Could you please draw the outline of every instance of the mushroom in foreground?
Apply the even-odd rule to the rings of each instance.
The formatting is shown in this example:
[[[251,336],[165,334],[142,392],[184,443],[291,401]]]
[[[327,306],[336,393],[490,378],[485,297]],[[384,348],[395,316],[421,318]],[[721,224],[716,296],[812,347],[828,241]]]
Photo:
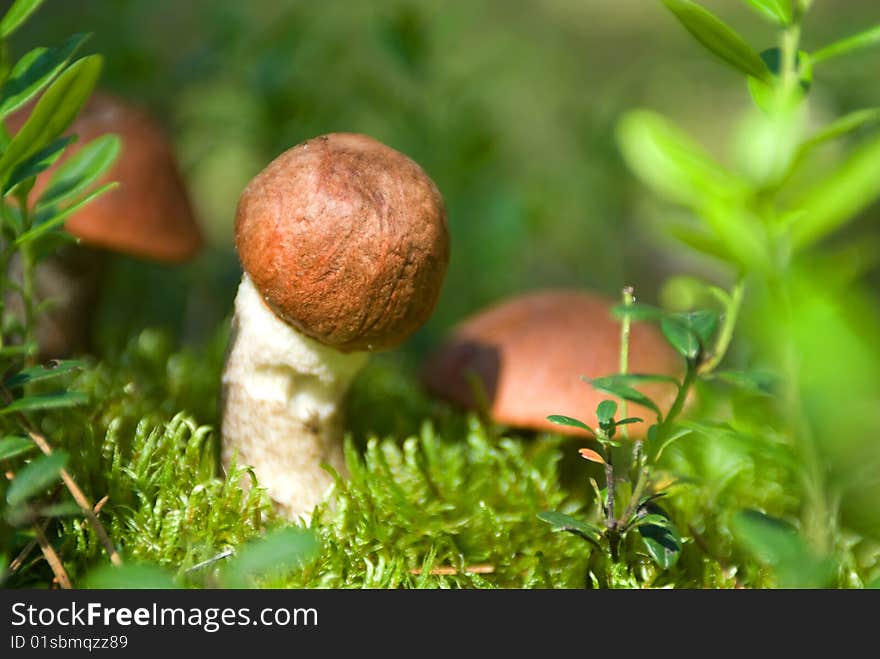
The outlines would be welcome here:
[[[42,262],[35,274],[38,297],[53,300],[50,308],[41,318],[36,332],[41,354],[46,358],[66,355],[87,349],[90,328],[107,254],[113,252],[143,259],[169,263],[182,263],[192,258],[201,249],[202,237],[178,168],[172,145],[162,129],[150,115],[140,108],[109,94],[97,92],[88,102],[69,130],[79,137],[60,161],[37,177],[30,198],[37,199],[46,191],[54,171],[94,139],[112,132],[120,137],[122,145],[119,157],[98,183],[116,181],[120,185],[85,206],[67,219],[65,229],[78,239],[78,244],[64,247],[54,256]],[[27,107],[9,118],[9,129],[15,131],[25,122],[31,108]],[[21,302],[17,295],[9,295],[8,303],[14,312],[21,313]]]
[[[598,403],[612,396],[596,390],[581,380],[619,373],[620,322],[610,315],[615,302],[591,293],[568,291],[543,291],[520,296],[507,300],[464,321],[426,364],[423,371],[423,383],[432,394],[467,408],[476,408],[473,378],[477,378],[493,420],[510,426],[570,434],[583,434],[579,429],[554,424],[546,419],[548,415],[559,414],[577,417],[595,428],[598,424],[595,413]],[[653,325],[633,323],[630,334],[629,372],[677,375],[681,369],[679,357]],[[645,422],[628,426],[631,437],[642,437],[653,419],[653,412],[630,402],[627,415],[643,418]],[[638,388],[663,407],[676,396],[673,385],[651,384]]]
[[[224,462],[228,463],[235,454],[240,463],[249,464],[278,507],[287,515],[308,517],[333,483],[322,462],[342,472],[342,403],[351,382],[372,351],[394,348],[414,333],[429,317],[437,301],[450,254],[445,211],[441,195],[428,175],[410,158],[364,135],[336,133],[311,139],[281,154],[250,182],[239,199],[234,236],[244,272],[235,302],[230,344],[222,381],[222,437]]]

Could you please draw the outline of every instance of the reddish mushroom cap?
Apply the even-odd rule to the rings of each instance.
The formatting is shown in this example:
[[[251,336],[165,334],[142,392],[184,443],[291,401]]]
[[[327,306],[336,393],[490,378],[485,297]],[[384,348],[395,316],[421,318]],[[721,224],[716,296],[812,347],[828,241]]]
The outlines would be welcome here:
[[[262,296],[279,317],[308,336],[341,351],[379,350],[396,346],[418,329],[430,316],[440,292],[449,257],[449,242],[444,203],[434,183],[414,161],[397,151],[364,135],[339,133],[316,137],[281,154],[248,184],[239,201],[235,231],[236,244],[243,267]]]
[[[121,152],[115,163],[101,178],[100,184],[116,180],[118,187],[102,195],[68,218],[65,228],[85,243],[142,258],[173,262],[181,262],[192,258],[202,245],[202,238],[169,141],[162,128],[143,110],[107,93],[97,93],[92,96],[67,132],[78,134],[78,140],[68,148],[60,161],[37,177],[32,197],[37,198],[45,189],[55,169],[93,139],[109,133],[116,133],[122,141]],[[27,106],[10,117],[9,126],[14,132],[23,124],[30,112],[32,106]]]
[[[438,351],[429,359],[423,371],[423,380],[429,392],[470,409],[475,406],[468,373],[475,375],[483,386],[493,419],[512,426],[572,434],[584,434],[578,430],[547,421],[547,415],[559,414],[577,418],[594,427],[598,424],[595,411],[600,401],[613,397],[595,389],[580,377],[594,378],[619,373],[620,321],[610,315],[614,301],[589,293],[561,291],[545,291],[515,297],[465,320]],[[653,324],[633,323],[630,336],[629,373],[680,374],[681,360]],[[675,394],[674,385],[652,384],[637,388],[657,402],[661,409],[667,408]],[[655,418],[654,412],[629,402],[626,415],[643,418],[645,422],[628,426],[632,437],[642,436]]]

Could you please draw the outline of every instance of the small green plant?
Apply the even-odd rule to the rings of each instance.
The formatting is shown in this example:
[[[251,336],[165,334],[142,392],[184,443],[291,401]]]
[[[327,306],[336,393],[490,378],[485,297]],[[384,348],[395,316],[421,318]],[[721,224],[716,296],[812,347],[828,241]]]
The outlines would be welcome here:
[[[861,437],[876,437],[876,427],[865,433],[866,411],[876,404],[878,389],[874,359],[864,346],[876,335],[871,314],[860,300],[850,259],[868,235],[851,225],[880,195],[880,138],[870,129],[880,121],[880,109],[867,107],[814,128],[808,101],[815,79],[834,59],[880,44],[880,25],[809,53],[801,49],[802,30],[813,0],[745,0],[752,9],[778,27],[778,42],[760,53],[717,16],[691,0],[662,0],[662,4],[705,49],[744,77],[753,103],[734,141],[734,165],[723,165],[667,119],[649,110],[631,111],[619,122],[618,141],[628,166],[658,197],[686,212],[661,211],[665,228],[693,251],[727,267],[727,288],[679,278],[674,286],[689,288],[688,301],[712,300],[720,315],[688,310],[672,316],[634,305],[628,316],[659,321],[666,337],[689,363],[679,393],[695,380],[732,387],[750,403],[715,406],[726,420],[675,423],[680,404],[658,418],[628,480],[616,485],[615,407],[605,402],[600,409],[601,427],[591,430],[604,452],[589,450],[584,457],[606,464],[606,489],[596,495],[604,502],[598,525],[545,514],[555,527],[583,535],[621,568],[598,581],[609,585],[653,582],[636,576],[628,553],[614,548],[639,529],[644,548],[660,568],[669,567],[681,543],[655,497],[662,492],[637,485],[664,453],[678,453],[666,462],[681,474],[693,458],[686,445],[666,451],[669,442],[687,436],[700,439],[704,455],[726,466],[716,472],[721,484],[702,488],[713,495],[686,530],[690,540],[732,574],[748,575],[750,582],[802,587],[865,585],[876,566],[868,549],[880,534],[880,521],[859,502],[877,500],[876,482],[841,459],[843,446],[869,464],[880,464],[876,446]],[[745,462],[753,474],[764,469],[763,492],[786,482],[795,497],[777,495],[741,511],[720,507],[718,497],[725,483],[737,477]],[[751,363],[740,371],[715,371],[728,351],[735,326]],[[639,377],[622,374],[593,384],[624,399],[639,400],[626,391]],[[663,506],[696,508],[682,486]],[[667,561],[651,545],[663,534]],[[849,149],[833,143],[866,135]],[[702,351],[714,332],[714,350]],[[860,519],[860,525],[844,528],[847,519]],[[719,462],[718,450],[733,451]],[[627,504],[619,509],[620,489]]]
[[[4,436],[0,440],[0,457],[8,482],[0,490],[5,495],[2,510],[6,522],[15,526],[30,526],[60,585],[70,587],[70,580],[44,533],[47,519],[80,511],[90,522],[113,562],[120,562],[118,553],[94,512],[92,503],[67,470],[68,453],[54,450],[41,428],[40,416],[48,411],[74,407],[87,401],[81,392],[45,387],[84,367],[83,361],[57,361],[44,365],[37,364],[36,328],[40,315],[52,300],[40,300],[34,283],[38,264],[75,239],[63,230],[66,218],[114,185],[95,185],[120,150],[118,139],[111,135],[96,139],[55,171],[44,191],[35,199],[31,193],[37,176],[55,163],[77,136],[64,134],[90,96],[100,74],[103,60],[97,54],[74,58],[89,35],[75,35],[56,48],[35,48],[15,62],[10,61],[7,40],[41,4],[41,0],[16,0],[0,21],[0,119],[5,123],[0,130],[0,278],[0,419]],[[7,119],[28,111],[14,135],[6,132]],[[6,314],[6,301],[18,296],[21,315]],[[72,499],[59,500],[56,486],[61,482]],[[42,455],[32,457],[33,450],[38,448]]]
[[[635,304],[632,289],[626,288],[623,294],[623,304],[614,309],[621,319],[620,373],[587,380],[594,388],[620,398],[624,409],[618,415],[618,402],[608,399],[600,402],[596,410],[598,426],[594,428],[577,419],[559,415],[548,416],[549,421],[587,431],[599,445],[595,448],[582,448],[579,453],[585,460],[603,465],[604,485],[602,489],[591,479],[598,506],[598,520],[586,521],[555,511],[541,512],[538,517],[553,526],[554,530],[575,533],[600,551],[594,553],[589,568],[589,584],[598,587],[632,586],[655,580],[656,570],[647,569],[646,558],[662,571],[677,564],[682,548],[681,534],[669,514],[659,503],[667,493],[661,479],[654,479],[653,472],[664,451],[674,442],[691,432],[678,424],[679,417],[698,377],[708,375],[721,360],[729,343],[735,314],[727,313],[725,326],[718,332],[719,315],[713,311],[668,312],[643,304]],[[630,325],[633,319],[657,322],[667,340],[684,360],[684,374],[681,379],[668,375],[627,372]],[[626,436],[626,426],[644,419],[626,416],[626,402],[638,403],[655,414],[657,420],[649,428],[644,439],[630,440]],[[674,385],[676,394],[668,410],[664,410],[635,387],[646,382],[659,382]]]

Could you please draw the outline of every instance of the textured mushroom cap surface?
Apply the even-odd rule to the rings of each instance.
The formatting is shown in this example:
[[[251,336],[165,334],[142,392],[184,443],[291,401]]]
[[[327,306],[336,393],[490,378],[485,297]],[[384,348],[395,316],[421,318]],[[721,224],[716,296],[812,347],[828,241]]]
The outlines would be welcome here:
[[[598,391],[581,379],[612,375],[619,372],[620,321],[611,316],[612,301],[590,293],[547,290],[513,298],[465,320],[427,362],[423,372],[423,380],[429,391],[440,397],[469,408],[475,407],[468,373],[475,375],[483,386],[494,420],[513,426],[571,434],[586,434],[582,431],[548,422],[547,415],[559,414],[577,418],[594,427],[598,424],[595,411],[600,401],[614,397]],[[654,325],[634,322],[631,327],[628,370],[632,373],[680,374],[681,360]],[[652,384],[636,387],[665,409],[676,395],[674,385]],[[655,413],[629,402],[626,415],[643,418],[645,422],[628,426],[631,437],[643,436],[649,425],[655,421]]]
[[[121,151],[113,166],[102,176],[99,183],[118,181],[118,187],[105,193],[68,218],[65,228],[85,243],[142,258],[162,261],[181,262],[192,258],[202,245],[202,237],[178,168],[172,146],[160,126],[143,110],[108,94],[98,93],[92,96],[67,132],[78,134],[78,140],[68,148],[59,163],[39,175],[31,195],[34,200],[45,190],[55,169],[92,140],[108,133],[116,133],[122,141]],[[15,131],[24,123],[33,106],[29,106],[10,117],[9,127]]]
[[[449,242],[444,203],[434,183],[414,161],[397,151],[363,135],[338,133],[315,138],[285,151],[250,182],[241,195],[236,216],[235,239],[241,262],[260,294],[280,318],[308,336],[343,352],[392,348],[413,334],[430,316],[440,292],[449,257]]]

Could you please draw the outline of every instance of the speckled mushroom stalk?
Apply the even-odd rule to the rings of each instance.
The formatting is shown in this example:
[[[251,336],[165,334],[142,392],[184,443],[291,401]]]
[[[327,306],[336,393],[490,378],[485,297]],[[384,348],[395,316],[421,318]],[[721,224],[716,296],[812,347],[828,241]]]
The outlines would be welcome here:
[[[320,466],[325,462],[338,471],[343,471],[340,437],[342,433],[342,402],[354,377],[367,361],[367,352],[343,353],[306,336],[278,318],[260,297],[249,277],[244,275],[236,296],[230,348],[223,376],[223,421],[224,457],[227,463],[236,452],[239,461],[253,466],[259,479],[282,510],[291,516],[309,511],[328,489],[333,478]]]
[[[343,403],[352,380],[366,362],[369,352],[391,348],[403,342],[427,320],[436,304],[449,258],[448,235],[443,201],[434,183],[416,163],[397,151],[361,134],[331,134],[307,141],[283,153],[253,179],[241,195],[236,217],[236,245],[244,272],[235,303],[232,333],[222,380],[222,426],[223,460],[252,465],[258,480],[284,514],[308,518],[333,482],[324,462],[344,473],[342,447]]]

